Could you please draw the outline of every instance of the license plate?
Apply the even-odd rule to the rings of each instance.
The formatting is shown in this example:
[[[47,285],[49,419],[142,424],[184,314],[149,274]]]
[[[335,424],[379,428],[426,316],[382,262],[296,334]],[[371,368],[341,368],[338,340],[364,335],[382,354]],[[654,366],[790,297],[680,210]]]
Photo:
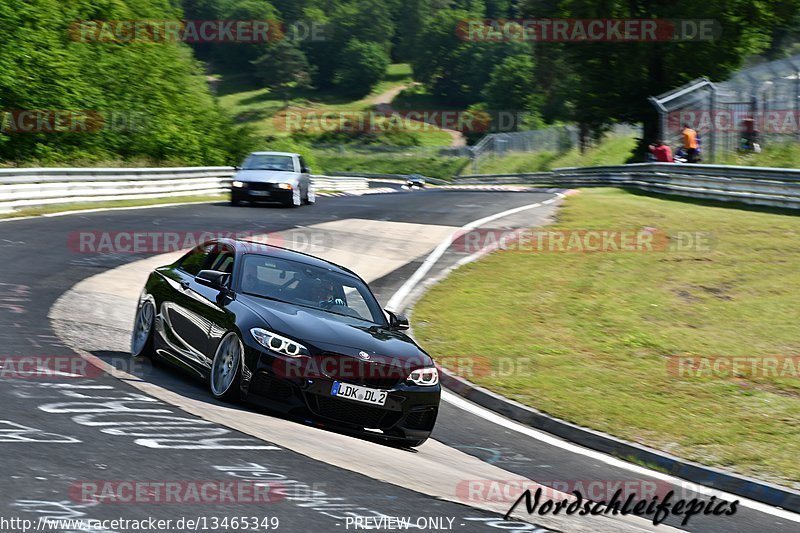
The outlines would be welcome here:
[[[271,192],[269,191],[250,191],[250,193],[249,194],[253,196],[270,196]]]
[[[361,386],[338,382],[334,382],[330,395],[365,403],[383,406],[388,396],[388,392],[369,388]]]

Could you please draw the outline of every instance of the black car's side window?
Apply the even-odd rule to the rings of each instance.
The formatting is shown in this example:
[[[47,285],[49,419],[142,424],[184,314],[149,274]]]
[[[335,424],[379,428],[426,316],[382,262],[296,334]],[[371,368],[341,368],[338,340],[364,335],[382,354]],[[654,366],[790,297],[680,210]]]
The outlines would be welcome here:
[[[224,272],[229,274],[233,274],[234,257],[234,253],[230,250],[226,248],[218,248],[209,258],[208,264],[204,268],[217,271]]]
[[[195,248],[181,259],[178,267],[189,275],[196,276],[202,269],[212,247],[204,244]]]

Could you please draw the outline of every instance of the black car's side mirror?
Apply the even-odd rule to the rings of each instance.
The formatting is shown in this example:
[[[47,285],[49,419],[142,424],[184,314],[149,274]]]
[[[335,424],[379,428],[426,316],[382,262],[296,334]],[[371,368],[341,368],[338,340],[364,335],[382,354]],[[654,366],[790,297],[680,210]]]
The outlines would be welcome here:
[[[389,316],[389,325],[390,329],[399,330],[407,330],[410,326],[408,318],[405,315],[388,311],[386,312]]]
[[[224,272],[212,270],[202,270],[196,275],[195,279],[198,284],[206,286],[219,291],[225,290],[230,274]]]

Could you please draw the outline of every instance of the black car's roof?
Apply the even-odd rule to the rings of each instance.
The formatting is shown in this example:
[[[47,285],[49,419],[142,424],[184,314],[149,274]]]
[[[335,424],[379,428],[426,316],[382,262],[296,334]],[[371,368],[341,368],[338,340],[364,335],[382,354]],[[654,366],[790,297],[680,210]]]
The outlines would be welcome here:
[[[358,275],[345,267],[308,254],[276,246],[258,242],[236,239],[220,239],[215,242],[232,246],[236,249],[237,253],[261,255],[268,255],[279,258],[293,261],[325,269],[355,277],[360,279]]]

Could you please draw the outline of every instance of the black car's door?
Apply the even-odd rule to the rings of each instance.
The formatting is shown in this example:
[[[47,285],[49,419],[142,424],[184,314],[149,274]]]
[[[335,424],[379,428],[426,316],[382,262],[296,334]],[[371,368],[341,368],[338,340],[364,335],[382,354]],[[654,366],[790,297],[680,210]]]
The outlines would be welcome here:
[[[172,354],[182,363],[197,371],[201,371],[206,365],[206,353],[208,346],[208,335],[211,325],[208,315],[206,299],[196,292],[197,282],[193,279],[199,271],[204,269],[216,247],[216,244],[205,244],[197,247],[188,254],[168,273],[167,281],[172,287],[171,295],[162,302],[160,312],[163,318],[165,340],[169,343]]]
[[[197,300],[200,311],[208,327],[205,333],[205,347],[201,363],[205,370],[210,370],[216,350],[221,339],[227,332],[232,330],[235,318],[228,308],[231,298],[230,294],[200,284],[194,279],[190,282],[189,291]],[[235,253],[233,249],[226,245],[220,245],[213,249],[202,269],[221,271],[233,275],[234,271]],[[232,278],[229,278],[228,287],[232,286]]]

